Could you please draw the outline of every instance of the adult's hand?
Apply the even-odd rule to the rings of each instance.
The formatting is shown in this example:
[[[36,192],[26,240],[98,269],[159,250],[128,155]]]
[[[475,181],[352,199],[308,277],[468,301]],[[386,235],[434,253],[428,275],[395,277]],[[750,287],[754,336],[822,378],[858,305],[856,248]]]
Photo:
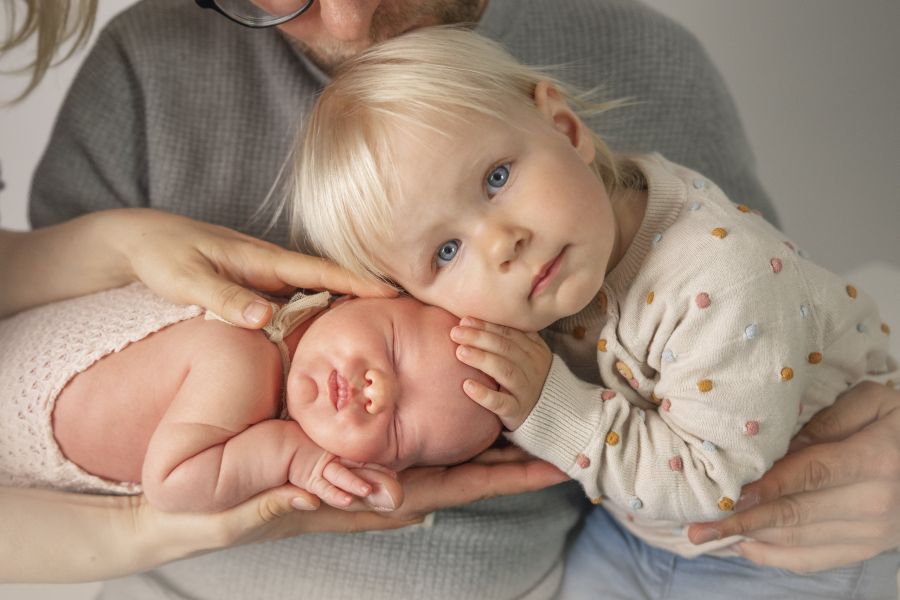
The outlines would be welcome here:
[[[419,520],[429,513],[439,509],[452,507],[494,497],[535,491],[568,480],[568,476],[549,463],[534,457],[514,445],[503,448],[488,449],[470,462],[450,467],[415,467],[399,473],[400,482],[404,490],[405,500],[398,510],[387,514],[403,520]]]
[[[118,246],[127,259],[134,276],[162,296],[174,302],[201,305],[217,313],[230,322],[250,328],[262,327],[271,317],[271,305],[249,288],[279,294],[299,287],[333,291],[361,296],[391,296],[396,294],[386,285],[365,280],[322,258],[304,255],[226,228],[148,209],[124,209],[113,215],[130,234],[121,237]]]
[[[864,381],[842,395],[833,406],[817,414],[793,440],[789,453],[759,480],[744,487],[734,515],[717,522],[694,524],[689,528],[689,538],[696,543],[733,535],[743,535],[756,540],[739,543],[736,548],[742,555],[757,564],[804,572],[823,570],[870,558],[900,545],[900,393],[884,385]]]
[[[158,294],[176,303],[197,304],[214,311],[232,323],[251,328],[263,327],[271,317],[271,305],[250,289],[280,294],[298,287],[328,290],[362,296],[392,296],[396,293],[387,286],[355,276],[324,259],[303,255],[225,228],[150,209],[129,208],[91,213],[55,226],[28,232],[0,231],[0,280],[5,284],[0,298],[0,318],[37,305],[124,285],[139,279]]]

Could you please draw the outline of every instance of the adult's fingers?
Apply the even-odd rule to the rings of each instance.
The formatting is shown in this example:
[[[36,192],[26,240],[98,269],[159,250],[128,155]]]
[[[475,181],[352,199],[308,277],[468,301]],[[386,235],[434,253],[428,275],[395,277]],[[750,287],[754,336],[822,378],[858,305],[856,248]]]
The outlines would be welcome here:
[[[809,547],[785,547],[759,542],[746,541],[736,545],[736,549],[747,559],[759,565],[791,570],[799,573],[819,571],[839,567],[850,563],[868,559],[878,554],[865,545],[850,544]]]
[[[887,387],[869,381],[865,381],[858,384],[840,396],[833,405],[819,412],[806,424],[792,441],[789,451],[793,452],[812,444],[838,441],[843,440],[884,416],[889,411],[897,408],[898,402],[886,393]]]
[[[305,255],[279,248],[275,254],[274,270],[280,280],[295,287],[327,290],[364,297],[393,297],[397,295],[397,291],[385,283],[366,278],[346,270],[332,262],[322,258]]]
[[[777,527],[756,530],[750,533],[751,540],[782,546],[815,546],[841,544],[853,544],[870,546],[874,548],[882,546],[881,542],[887,535],[887,527],[885,523],[872,521],[837,521],[820,522],[794,527]]]

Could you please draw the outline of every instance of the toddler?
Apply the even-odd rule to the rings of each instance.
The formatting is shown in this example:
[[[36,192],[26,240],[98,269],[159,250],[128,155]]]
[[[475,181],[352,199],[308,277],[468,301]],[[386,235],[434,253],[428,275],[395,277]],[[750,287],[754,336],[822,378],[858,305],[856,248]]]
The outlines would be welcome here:
[[[896,368],[887,355],[889,327],[880,321],[873,300],[849,283],[805,259],[788,239],[747,206],[732,204],[712,181],[659,155],[621,156],[613,153],[572,108],[587,106],[555,80],[517,62],[494,43],[462,30],[434,29],[401,36],[348,61],[321,95],[298,150],[293,199],[295,214],[302,215],[310,241],[325,255],[352,270],[395,282],[414,296],[464,317],[452,333],[460,359],[493,377],[500,389],[467,379],[465,393],[500,417],[513,441],[579,480],[594,504],[602,502],[622,527],[652,544],[686,557],[725,549],[735,538],[693,546],[681,530],[685,522],[719,519],[734,509],[742,485],[760,478],[786,451],[791,438],[807,420],[860,379]]]
[[[260,492],[287,483],[308,490],[335,507],[346,508],[359,499],[375,509],[390,510],[399,505],[403,493],[392,472],[412,465],[447,464],[464,461],[490,446],[500,432],[499,419],[464,395],[461,382],[470,377],[491,385],[486,376],[456,360],[449,332],[456,319],[445,311],[410,299],[339,299],[331,303],[329,292],[298,297],[276,311],[266,332],[245,330],[202,315],[200,307],[169,304],[138,283],[125,287],[40,307],[0,321],[0,387],[7,399],[0,406],[3,447],[0,453],[0,485],[48,486],[97,493],[145,493],[149,501],[165,511],[217,511],[237,504]]]

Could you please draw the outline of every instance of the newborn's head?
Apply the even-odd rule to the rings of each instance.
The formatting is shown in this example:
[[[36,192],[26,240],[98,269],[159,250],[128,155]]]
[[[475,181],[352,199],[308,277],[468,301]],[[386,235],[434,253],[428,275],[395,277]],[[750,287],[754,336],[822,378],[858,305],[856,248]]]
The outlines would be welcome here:
[[[397,470],[414,465],[454,464],[469,459],[490,446],[502,429],[497,417],[468,398],[461,387],[467,378],[489,385],[496,385],[486,375],[458,361],[448,332],[459,321],[448,312],[410,298],[391,299],[352,299],[339,302],[312,323],[298,344],[287,382],[287,406],[290,414],[317,445],[341,457],[362,462],[374,462]]]

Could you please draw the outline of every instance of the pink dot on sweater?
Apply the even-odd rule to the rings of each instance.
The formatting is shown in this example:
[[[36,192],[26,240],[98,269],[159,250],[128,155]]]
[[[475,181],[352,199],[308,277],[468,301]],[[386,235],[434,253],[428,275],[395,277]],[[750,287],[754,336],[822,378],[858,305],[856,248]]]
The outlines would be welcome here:
[[[696,297],[695,302],[699,308],[704,309],[710,306],[711,302],[709,294],[705,292],[700,292]]]
[[[676,456],[669,459],[668,464],[669,468],[673,471],[677,471],[678,472],[683,471],[683,461],[680,456]]]
[[[610,400],[616,396],[616,392],[611,390],[603,390],[601,393],[601,400],[606,401]]]
[[[752,420],[745,423],[745,428],[746,434],[750,436],[754,436],[758,434],[759,430],[759,422]]]
[[[637,379],[631,379],[629,382],[630,386],[634,389],[639,389],[640,385]]]
[[[587,456],[581,453],[576,456],[576,463],[580,468],[584,469],[590,467],[590,460]]]
[[[771,267],[773,272],[777,274],[781,272],[782,268],[782,261],[777,258],[772,258],[770,262]]]
[[[664,398],[662,401],[661,406],[662,410],[669,412],[671,408],[671,402],[668,398]]]

